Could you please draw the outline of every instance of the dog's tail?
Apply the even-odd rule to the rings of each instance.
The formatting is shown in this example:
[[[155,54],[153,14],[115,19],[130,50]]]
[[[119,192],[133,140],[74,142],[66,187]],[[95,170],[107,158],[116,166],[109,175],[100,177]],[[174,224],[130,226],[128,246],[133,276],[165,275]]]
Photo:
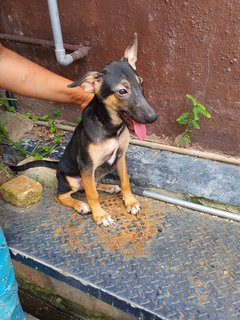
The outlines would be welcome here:
[[[22,171],[30,168],[37,167],[46,167],[54,169],[57,169],[58,165],[59,162],[57,161],[39,160],[35,160],[22,165],[9,165],[9,168],[14,171]]]

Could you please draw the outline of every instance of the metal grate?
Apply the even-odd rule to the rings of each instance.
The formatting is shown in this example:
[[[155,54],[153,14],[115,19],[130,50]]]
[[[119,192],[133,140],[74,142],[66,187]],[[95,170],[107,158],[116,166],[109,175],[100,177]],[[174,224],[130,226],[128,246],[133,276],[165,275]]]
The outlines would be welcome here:
[[[8,243],[16,259],[50,274],[77,287],[142,319],[190,319],[235,320],[240,319],[240,224],[163,203],[146,198],[139,198],[143,209],[137,216],[127,215],[120,195],[109,195],[101,193],[100,197],[103,207],[110,212],[116,223],[111,229],[97,226],[89,215],[82,216],[70,209],[62,206],[53,200],[53,190],[45,190],[43,198],[41,202],[26,209],[19,209],[0,201],[1,209],[0,216]],[[77,196],[84,200],[84,195]]]

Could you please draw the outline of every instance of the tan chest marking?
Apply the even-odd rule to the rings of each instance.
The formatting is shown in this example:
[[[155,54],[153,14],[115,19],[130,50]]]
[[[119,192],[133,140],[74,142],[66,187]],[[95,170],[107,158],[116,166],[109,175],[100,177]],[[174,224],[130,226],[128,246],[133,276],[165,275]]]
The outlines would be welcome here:
[[[118,150],[118,140],[114,138],[106,140],[104,143],[98,144],[90,144],[89,147],[88,151],[93,163],[93,168],[95,169],[105,162],[108,156],[112,154],[117,148]]]
[[[112,138],[107,140],[103,143],[99,144],[90,144],[88,149],[89,153],[90,156],[93,163],[93,169],[95,169],[101,165],[106,161],[111,165],[113,164],[116,158],[119,149],[122,151],[121,154],[125,154],[129,143],[129,132],[127,128],[125,128],[118,138]]]

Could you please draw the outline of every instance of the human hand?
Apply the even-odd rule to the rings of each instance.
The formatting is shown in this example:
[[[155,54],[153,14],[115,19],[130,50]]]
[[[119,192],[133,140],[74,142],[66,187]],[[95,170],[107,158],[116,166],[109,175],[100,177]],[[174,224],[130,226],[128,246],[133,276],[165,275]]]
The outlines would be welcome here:
[[[94,96],[94,94],[90,93],[85,91],[82,87],[78,86],[79,87],[72,88],[76,90],[76,99],[75,103],[77,103],[83,109],[90,103]]]

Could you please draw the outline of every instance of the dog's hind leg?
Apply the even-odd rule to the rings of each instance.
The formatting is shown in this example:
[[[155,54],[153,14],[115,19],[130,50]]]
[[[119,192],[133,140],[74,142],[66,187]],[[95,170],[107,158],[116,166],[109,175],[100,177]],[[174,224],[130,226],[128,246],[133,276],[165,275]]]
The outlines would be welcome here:
[[[102,191],[104,192],[113,194],[114,193],[118,193],[122,190],[121,189],[118,185],[106,184],[96,184],[96,187],[98,191]]]
[[[65,206],[71,207],[81,214],[86,214],[90,212],[90,209],[87,204],[79,200],[77,200],[71,197],[71,194],[77,191],[78,190],[73,190],[69,192],[64,194],[59,194],[55,196],[55,199],[60,203]]]
[[[63,205],[66,206],[74,208],[77,211],[82,214],[85,214],[90,212],[90,210],[89,206],[85,203],[79,200],[72,198],[71,195],[76,192],[83,189],[83,186],[81,178],[75,177],[66,176],[62,174],[58,174],[58,193],[55,197],[55,199]]]
[[[140,205],[139,203],[133,195],[131,191],[130,186],[128,174],[127,170],[126,159],[125,155],[124,155],[118,159],[117,164],[117,169],[120,180],[121,185],[121,189],[123,197],[123,200],[127,210],[127,212],[134,214],[137,214],[140,210]]]
[[[88,204],[92,212],[94,221],[99,225],[108,226],[112,225],[114,222],[110,215],[102,208],[99,201],[99,197],[97,191],[94,179],[94,175],[89,173],[83,172],[81,172],[81,176],[83,181],[86,195]]]

